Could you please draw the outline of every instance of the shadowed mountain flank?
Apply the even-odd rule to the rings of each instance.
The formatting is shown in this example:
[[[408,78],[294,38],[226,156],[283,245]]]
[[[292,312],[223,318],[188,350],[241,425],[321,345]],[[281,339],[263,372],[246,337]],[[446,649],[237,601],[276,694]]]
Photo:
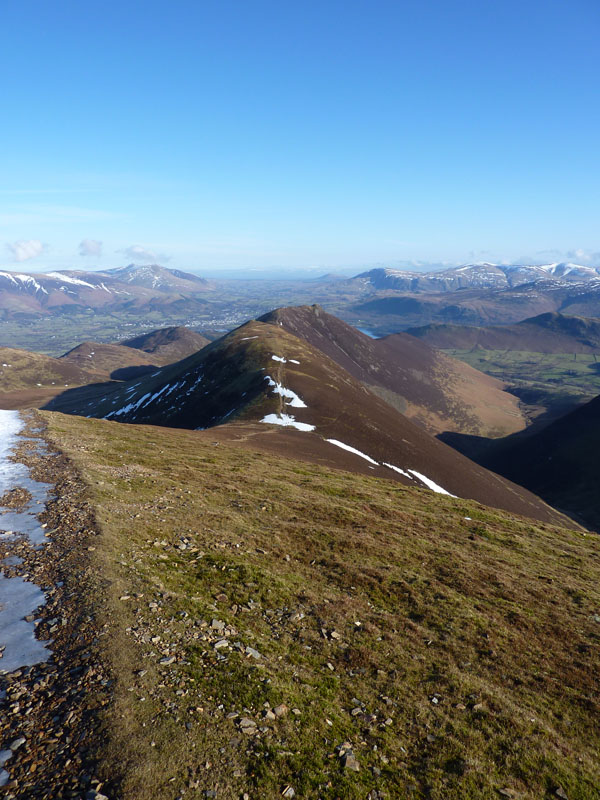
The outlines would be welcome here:
[[[510,440],[494,454],[485,459],[491,468],[537,493],[557,507],[567,511],[600,531],[600,461],[598,457],[600,450],[600,396],[590,402],[554,422],[539,432],[526,437],[516,437],[512,446]]]
[[[282,327],[310,344],[338,363],[354,377],[414,421],[433,433],[449,431],[492,437],[502,436],[523,429],[526,423],[517,398],[503,390],[504,384],[404,333],[395,334],[379,339],[373,339],[315,305],[279,309],[261,317],[261,321]]]

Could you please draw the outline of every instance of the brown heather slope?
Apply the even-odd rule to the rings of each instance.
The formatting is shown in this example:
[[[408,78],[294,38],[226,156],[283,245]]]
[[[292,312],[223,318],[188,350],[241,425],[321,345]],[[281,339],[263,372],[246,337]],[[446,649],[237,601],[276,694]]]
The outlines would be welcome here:
[[[303,306],[279,309],[261,317],[261,321],[280,326],[316,347],[406,416],[433,433],[450,431],[494,438],[516,432],[525,428],[526,420],[516,397],[504,391],[504,383],[436,350],[403,332],[375,340],[339,319],[325,312],[318,306]]]
[[[0,408],[21,408],[44,404],[52,397],[61,392],[67,387],[95,383],[105,377],[98,371],[81,369],[78,365],[66,363],[61,360],[37,353],[11,348],[0,347]]]
[[[85,369],[86,365],[107,377],[126,379],[142,374],[154,371],[157,365],[162,364],[161,359],[154,359],[151,355],[116,344],[103,343],[91,341],[85,341],[61,356],[60,360]]]
[[[455,495],[472,498],[489,505],[563,525],[564,518],[532,494],[475,464],[422,430],[322,352],[278,325],[255,321],[246,324],[187,359],[139,379],[120,384],[71,390],[50,402],[47,408],[77,415],[105,418],[121,422],[201,429],[222,425],[215,436],[238,436],[237,423],[243,423],[240,439],[250,435],[268,447],[281,442],[311,460],[394,479],[409,485],[427,485],[420,475]],[[314,426],[314,432],[277,427],[271,429],[261,421],[266,417],[274,421]],[[328,441],[333,439],[364,454],[352,453]]]
[[[414,799],[419,800],[495,800],[499,798],[593,800],[599,797],[600,542],[596,536],[541,524],[389,481],[315,465],[214,438],[228,426],[201,432],[129,425],[45,413],[51,439],[73,460],[88,487],[87,497],[101,528],[89,553],[101,592],[92,598],[103,634],[96,642],[112,674],[115,700],[106,713],[100,767],[107,784],[102,793],[125,800],[172,800],[184,796],[237,800],[245,794],[263,800],[294,796],[308,800]]]
[[[158,360],[154,363],[166,364],[178,361],[200,350],[208,344],[210,340],[198,333],[184,326],[177,326],[160,329],[118,343],[121,345],[130,348],[139,350],[151,355]]]
[[[86,341],[64,354],[61,358],[84,369],[93,369],[116,379],[125,380],[154,371],[155,366],[162,366],[179,361],[203,348],[210,340],[185,327],[181,326],[161,329],[118,343],[105,343]]]

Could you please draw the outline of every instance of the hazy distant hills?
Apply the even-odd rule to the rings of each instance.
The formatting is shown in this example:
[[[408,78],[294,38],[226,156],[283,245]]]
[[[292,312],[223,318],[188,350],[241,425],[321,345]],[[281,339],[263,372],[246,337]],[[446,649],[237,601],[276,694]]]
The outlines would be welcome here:
[[[48,404],[49,409],[115,421],[187,428],[213,428],[217,441],[251,437],[254,444],[271,452],[293,452],[299,458],[400,481],[411,486],[424,486],[541,519],[558,520],[558,516],[534,496],[486,471],[429,435],[369,389],[342,366],[304,338],[294,335],[276,321],[251,321],[188,358],[127,383],[68,391]]]
[[[552,279],[567,283],[595,280],[600,280],[600,269],[568,263],[556,263],[540,266],[516,265],[510,266],[498,265],[486,262],[431,272],[416,272],[385,268],[377,268],[357,275],[353,280],[361,280],[368,283],[377,289],[387,289],[411,292],[445,292],[468,288],[489,289],[507,288]]]
[[[200,291],[205,291],[213,287],[211,282],[197,275],[174,269],[169,269],[156,265],[137,266],[132,264],[126,267],[108,270],[103,273],[92,273],[109,276],[110,279],[138,287],[166,292],[194,293]]]
[[[376,269],[364,273],[351,280],[371,289],[372,293],[353,305],[345,316],[350,321],[381,333],[401,330],[433,323],[440,324],[485,325],[511,324],[543,313],[554,312],[591,317],[600,316],[600,270],[596,268],[572,264],[561,263],[542,266],[505,266],[490,264],[477,264],[429,273],[414,273],[400,270]]]
[[[410,329],[406,332],[434,347],[442,349],[456,349],[479,348],[493,350],[501,349],[547,353],[600,353],[600,319],[590,319],[549,312],[522,321],[514,325],[485,327],[434,324]]]
[[[210,281],[192,274],[156,265],[136,266],[99,271],[59,271],[43,274],[0,271],[0,320],[33,320],[59,316],[81,319],[82,315],[119,315],[123,318],[153,314],[156,321],[163,324],[190,324],[191,319],[203,318],[207,326],[227,329],[276,307],[318,303],[348,322],[380,333],[389,333],[434,322],[471,325],[510,324],[545,312],[558,312],[584,316],[600,316],[600,271],[596,268],[567,263],[559,263],[542,266],[478,264],[425,273],[381,268],[370,270],[349,279],[330,274],[311,280],[288,279],[283,269],[279,280],[232,280]],[[84,331],[79,340],[94,338]]]
[[[62,271],[29,274],[4,271],[0,272],[0,317],[29,316],[69,314],[79,310],[114,311],[129,311],[146,307],[162,309],[197,296],[199,301],[212,290],[213,285],[200,277],[154,265],[139,267],[131,264],[129,267],[102,272]]]

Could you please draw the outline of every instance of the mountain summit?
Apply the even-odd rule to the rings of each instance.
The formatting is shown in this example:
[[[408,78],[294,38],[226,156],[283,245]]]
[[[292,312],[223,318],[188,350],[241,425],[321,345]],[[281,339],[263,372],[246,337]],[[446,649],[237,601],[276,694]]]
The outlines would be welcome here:
[[[49,409],[121,422],[210,430],[215,439],[250,441],[270,452],[295,452],[297,457],[322,464],[368,474],[463,497],[530,516],[557,521],[563,519],[539,499],[482,468],[432,437],[307,339],[285,329],[283,320],[287,315],[306,322],[310,315],[322,315],[318,309],[281,310],[282,319],[249,322],[184,360],[127,383],[68,391],[48,405]],[[315,337],[325,334],[317,328]]]

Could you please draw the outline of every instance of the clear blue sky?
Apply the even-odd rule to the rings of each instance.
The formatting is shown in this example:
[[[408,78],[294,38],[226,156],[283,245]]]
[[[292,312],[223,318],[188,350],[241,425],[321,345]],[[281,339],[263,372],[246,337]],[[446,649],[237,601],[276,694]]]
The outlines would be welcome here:
[[[358,265],[380,262],[466,262],[470,260],[570,260],[600,264],[600,4],[597,0],[317,1],[259,0],[120,0],[23,0],[3,3],[1,61],[0,267],[25,269],[109,267],[155,257],[170,266],[198,269],[253,266]]]

